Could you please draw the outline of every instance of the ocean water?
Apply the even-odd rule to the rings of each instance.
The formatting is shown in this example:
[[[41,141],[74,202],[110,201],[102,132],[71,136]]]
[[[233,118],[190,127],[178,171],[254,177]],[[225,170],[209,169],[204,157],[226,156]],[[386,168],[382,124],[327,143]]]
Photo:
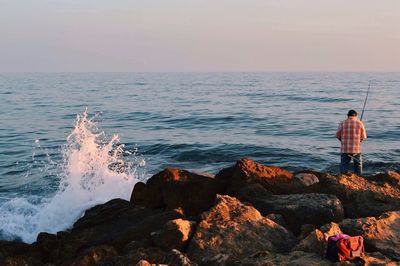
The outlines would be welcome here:
[[[2,73],[0,77],[0,239],[19,239],[26,242],[33,242],[40,231],[55,232],[67,229],[89,207],[116,197],[128,199],[135,182],[146,179],[166,167],[177,167],[199,172],[214,173],[243,157],[248,157],[268,165],[274,165],[293,170],[310,169],[338,173],[339,143],[334,137],[338,122],[346,118],[347,110],[354,109],[361,112],[370,79],[372,84],[364,117],[368,138],[363,145],[365,174],[370,174],[386,170],[400,170],[400,73],[17,73]]]

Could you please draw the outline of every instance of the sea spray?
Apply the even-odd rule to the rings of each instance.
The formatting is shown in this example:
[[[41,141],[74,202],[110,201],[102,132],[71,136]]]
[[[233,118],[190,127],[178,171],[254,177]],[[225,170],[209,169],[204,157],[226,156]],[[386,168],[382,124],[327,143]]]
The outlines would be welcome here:
[[[4,203],[0,206],[0,230],[1,238],[12,239],[19,239],[30,244],[35,241],[38,233],[43,232],[55,233],[68,228],[81,216],[86,209],[114,198],[129,199],[133,187],[138,178],[138,167],[142,167],[146,164],[143,159],[137,155],[137,149],[126,151],[124,145],[120,143],[119,135],[114,135],[109,138],[103,131],[99,130],[95,121],[96,116],[89,118],[86,111],[77,115],[75,126],[67,138],[67,142],[62,148],[62,159],[57,176],[59,183],[56,193],[50,196],[41,197],[35,196],[17,197]]]

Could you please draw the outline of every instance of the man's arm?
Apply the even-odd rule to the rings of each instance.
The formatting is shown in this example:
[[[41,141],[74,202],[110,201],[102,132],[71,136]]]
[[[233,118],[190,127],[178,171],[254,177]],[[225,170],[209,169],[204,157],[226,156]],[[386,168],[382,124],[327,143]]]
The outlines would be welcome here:
[[[361,121],[361,127],[360,142],[361,142],[367,138],[367,136],[365,128],[363,123]]]
[[[342,123],[339,123],[339,124],[336,134],[336,138],[340,140],[341,142],[342,130]]]

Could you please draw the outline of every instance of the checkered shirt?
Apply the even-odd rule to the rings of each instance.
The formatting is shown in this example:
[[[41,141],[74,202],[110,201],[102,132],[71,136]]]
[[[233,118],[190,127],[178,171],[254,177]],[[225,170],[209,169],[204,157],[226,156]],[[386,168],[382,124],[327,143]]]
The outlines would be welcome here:
[[[354,154],[361,153],[361,142],[367,137],[365,128],[362,122],[356,117],[349,117],[349,118],[341,122],[336,133],[336,137],[341,141],[341,153],[347,153]]]

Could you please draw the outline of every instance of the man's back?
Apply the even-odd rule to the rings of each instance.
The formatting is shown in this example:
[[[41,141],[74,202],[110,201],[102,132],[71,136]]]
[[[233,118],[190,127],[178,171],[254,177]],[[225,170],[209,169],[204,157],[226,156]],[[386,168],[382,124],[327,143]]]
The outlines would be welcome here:
[[[338,129],[336,133],[336,137],[341,141],[341,153],[345,153],[354,154],[361,153],[361,143],[366,137],[366,132],[363,123],[356,117],[349,117],[349,118],[341,122]]]

